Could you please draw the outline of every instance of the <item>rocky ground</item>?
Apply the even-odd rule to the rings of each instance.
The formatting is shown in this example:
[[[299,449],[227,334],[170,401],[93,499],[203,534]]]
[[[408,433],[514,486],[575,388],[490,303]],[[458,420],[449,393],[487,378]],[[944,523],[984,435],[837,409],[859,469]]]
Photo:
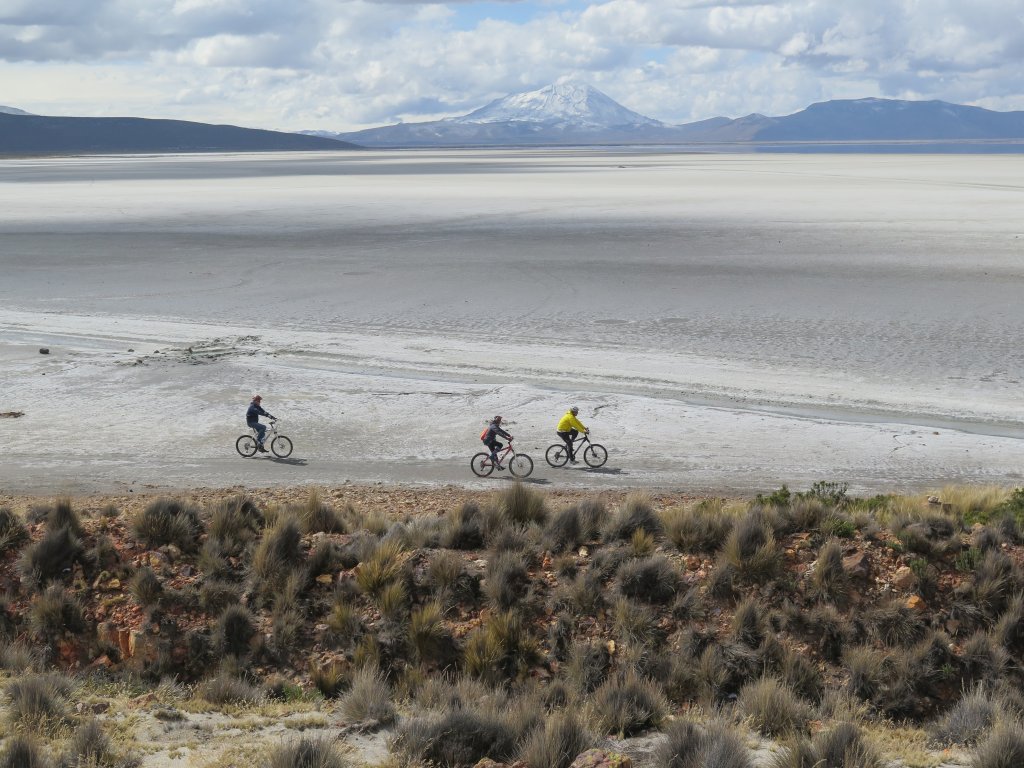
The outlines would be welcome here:
[[[486,682],[490,674],[466,659],[453,662],[440,650],[418,651],[410,629],[432,601],[447,601],[437,636],[465,655],[505,616],[521,613],[530,639],[521,657],[496,657],[516,695],[544,697],[556,684],[573,690],[579,665],[564,642],[601,650],[612,676],[638,670],[659,680],[661,715],[637,730],[603,731],[590,695],[574,700],[592,728],[592,746],[629,757],[633,766],[659,766],[657,750],[673,720],[727,721],[756,768],[771,765],[789,746],[852,717],[885,766],[968,766],[974,742],[939,744],[933,727],[979,679],[1013,686],[1011,666],[1021,647],[1009,629],[1024,550],[1007,524],[997,527],[993,510],[1009,510],[1009,491],[959,496],[850,500],[836,487],[799,498],[781,495],[751,501],[694,499],[681,494],[567,491],[482,493],[461,488],[417,489],[345,486],[323,489],[196,489],[174,499],[199,515],[193,539],[161,544],[140,533],[139,520],[168,500],[166,494],[96,495],[63,500],[32,496],[0,496],[0,507],[24,522],[24,536],[4,535],[0,588],[5,594],[1,662],[9,684],[54,668],[73,681],[57,724],[40,731],[52,757],[66,749],[76,728],[95,716],[110,737],[114,752],[146,766],[252,766],[281,743],[317,733],[337,743],[351,763],[378,766],[409,765],[410,753],[392,750],[410,723],[430,720],[418,698],[426,681],[443,679],[452,668]],[[794,732],[767,733],[743,686],[756,678],[729,681],[704,668],[721,656],[748,659],[814,704]],[[710,510],[736,531],[753,513],[770,534],[779,569],[763,581],[743,576],[747,560],[729,564],[727,531],[713,546],[687,547],[682,534],[707,521],[698,510]],[[306,522],[296,550],[305,585],[298,588],[283,580],[270,590],[258,575],[261,548],[290,516]],[[262,521],[243,551],[212,556],[217,511],[244,494]],[[44,579],[28,569],[31,553],[60,526],[75,530],[82,550]],[[388,717],[360,717],[348,686],[368,663],[387,677]],[[387,540],[401,541],[399,607],[388,604],[388,579],[376,590],[363,579]],[[253,625],[241,651],[226,652],[225,605],[211,603],[211,583],[227,588],[228,602],[244,605]],[[579,532],[560,542],[551,537],[562,512],[590,505],[607,518],[599,531]],[[964,607],[978,598],[985,562],[999,560],[1004,596],[989,599],[990,619]],[[470,591],[441,598],[431,566],[451,552]],[[481,542],[455,545],[470,506],[504,521]],[[593,583],[603,596],[582,611],[568,595],[587,573],[616,574]],[[494,570],[504,551],[521,556],[523,583],[507,596],[494,585],[519,577]],[[631,564],[666,563],[667,573],[631,592],[625,572]],[[829,653],[827,642],[855,645],[879,664],[873,673],[858,669],[843,647]],[[340,604],[351,606],[360,632],[346,640],[335,625]],[[6,739],[27,731],[8,686]],[[243,680],[248,690],[223,693],[211,681]],[[791,675],[794,656],[806,657],[814,669]],[[840,637],[828,640],[818,624],[830,616]],[[143,570],[158,582],[150,598],[139,585]],[[517,504],[536,516],[507,526]],[[338,525],[307,522],[313,508]],[[830,566],[824,548],[837,543],[840,559]],[[826,567],[840,587],[822,586]],[[388,645],[396,626],[404,633],[398,646]],[[904,690],[887,685],[886,677],[900,677]],[[663,587],[670,590],[663,601],[648,596]],[[299,589],[294,606],[281,595]],[[830,691],[847,691],[844,701],[830,698]],[[1019,703],[999,698],[1004,710]]]

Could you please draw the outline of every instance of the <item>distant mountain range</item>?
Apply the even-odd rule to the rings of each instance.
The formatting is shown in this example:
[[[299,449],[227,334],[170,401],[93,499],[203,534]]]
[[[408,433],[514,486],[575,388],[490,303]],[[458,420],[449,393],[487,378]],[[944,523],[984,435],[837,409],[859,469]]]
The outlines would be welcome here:
[[[775,117],[753,114],[735,119],[720,117],[682,125],[668,124],[633,112],[588,85],[560,84],[501,98],[464,116],[428,122],[398,124],[352,132],[309,131],[305,134],[348,141],[367,147],[510,146],[549,145],[642,144],[736,144],[889,143],[1012,142],[1024,140],[1024,112],[1003,113],[937,101],[917,102],[871,98],[817,103],[793,115]]]
[[[501,98],[465,115],[436,121],[398,124],[352,132],[309,131],[289,133],[183,121],[125,118],[44,117],[0,105],[0,156],[74,154],[267,151],[272,150],[333,150],[358,148],[634,145],[675,145],[707,150],[778,151],[963,152],[1024,152],[1024,112],[1000,112],[936,101],[904,101],[873,98],[819,102],[791,115],[776,117],[753,114],[734,119],[718,117],[682,125],[668,124],[631,111],[591,86],[564,83]]]
[[[110,118],[58,117],[37,116],[7,106],[0,109],[0,156],[133,153],[225,152],[353,149],[353,145],[333,139],[283,132],[173,120],[147,119],[127,117]]]

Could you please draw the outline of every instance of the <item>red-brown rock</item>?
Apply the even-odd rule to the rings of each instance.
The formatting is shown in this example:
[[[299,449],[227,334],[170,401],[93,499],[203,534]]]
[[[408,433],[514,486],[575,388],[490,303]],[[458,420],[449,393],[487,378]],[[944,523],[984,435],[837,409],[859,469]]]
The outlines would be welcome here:
[[[851,578],[860,579],[867,579],[870,575],[870,562],[865,552],[856,552],[848,556],[843,559],[843,569]]]

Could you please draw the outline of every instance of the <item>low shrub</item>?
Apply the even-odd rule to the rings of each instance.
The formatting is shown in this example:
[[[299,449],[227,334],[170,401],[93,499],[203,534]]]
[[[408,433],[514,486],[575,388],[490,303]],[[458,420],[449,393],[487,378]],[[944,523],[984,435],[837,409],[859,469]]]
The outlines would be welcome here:
[[[781,554],[771,529],[761,512],[753,511],[738,521],[726,540],[721,553],[720,562],[728,565],[740,580],[749,583],[764,583],[777,576],[782,564]]]
[[[783,680],[797,695],[811,702],[819,702],[824,692],[824,681],[821,672],[818,667],[805,653],[789,648],[784,654],[781,670]]]
[[[473,550],[482,548],[484,543],[484,532],[483,519],[478,505],[468,502],[459,509],[448,516],[442,529],[441,538],[441,544],[445,549],[464,550]]]
[[[28,540],[28,533],[26,525],[17,514],[5,507],[0,507],[0,554],[16,549],[24,542]]]
[[[351,768],[352,763],[340,753],[332,739],[324,736],[302,736],[294,740],[274,747],[262,762],[259,768]]]
[[[0,668],[12,673],[22,673],[38,667],[39,662],[36,650],[20,641],[0,644]]]
[[[529,768],[568,768],[581,753],[596,745],[596,740],[573,713],[562,712],[546,718],[543,727],[535,729],[527,739],[519,753],[519,759]]]
[[[665,736],[656,749],[653,756],[653,765],[657,768],[751,768],[752,764],[748,750],[739,735],[723,722],[713,722],[702,726],[688,720],[676,719],[665,728]]]
[[[585,528],[585,522],[579,506],[570,506],[559,511],[553,515],[544,528],[541,538],[541,544],[547,550],[556,554],[575,549],[589,540],[588,532]]]
[[[840,603],[844,601],[849,591],[849,579],[843,567],[843,556],[841,546],[835,541],[829,541],[820,549],[814,570],[811,577],[810,586],[812,595],[818,599],[827,602]]]
[[[892,600],[868,611],[867,621],[875,637],[884,644],[891,647],[906,647],[920,640],[923,636],[926,628],[924,623],[916,613],[899,600]]]
[[[214,508],[209,521],[208,530],[209,539],[217,541],[228,555],[235,556],[242,554],[248,545],[256,539],[266,520],[265,516],[253,500],[243,493],[220,501]]]
[[[636,531],[641,530],[655,537],[661,536],[663,529],[661,521],[654,510],[652,502],[646,494],[638,493],[631,493],[625,499],[619,509],[605,527],[604,537],[605,541],[625,541],[630,539]]]
[[[203,583],[199,590],[199,604],[203,611],[212,615],[219,615],[229,606],[239,604],[241,600],[242,590],[238,585],[216,579],[211,579]]]
[[[676,568],[663,556],[653,556],[641,559],[627,561],[620,566],[618,573],[618,587],[622,594],[629,598],[651,604],[662,605],[670,603],[677,593],[680,577]]]
[[[1002,679],[1011,663],[1010,655],[999,643],[986,633],[978,631],[963,644],[960,658],[966,682],[977,682]]]
[[[844,654],[844,662],[849,672],[849,677],[846,688],[848,693],[864,701],[871,701],[877,693],[881,685],[887,654],[865,646],[858,646],[848,649]]]
[[[78,514],[74,509],[71,498],[61,498],[45,510],[46,529],[51,532],[66,528],[79,538],[83,537],[85,533],[84,527]]]
[[[443,714],[409,718],[401,721],[393,748],[411,762],[418,762],[442,768],[469,768],[485,758],[503,762],[511,760],[515,755],[521,734],[503,716],[480,709],[458,708]]]
[[[493,684],[520,679],[539,658],[538,644],[515,612],[499,612],[489,617],[486,622],[468,635],[464,649],[464,667],[470,675]]]
[[[708,501],[690,507],[670,509],[662,514],[662,521],[666,537],[683,553],[704,553],[713,554],[719,550],[734,526],[734,517],[724,511],[722,504]]]
[[[326,637],[335,647],[344,648],[350,647],[361,635],[363,627],[361,618],[354,606],[347,602],[340,600],[335,602],[325,621],[327,627]]]
[[[972,757],[971,768],[1017,768],[1024,764],[1024,727],[1016,723],[1003,723],[994,730],[978,747]]]
[[[930,740],[941,747],[953,745],[966,746],[976,744],[995,724],[1000,708],[981,687],[976,687],[960,698],[948,712],[929,729]]]
[[[731,635],[732,639],[753,649],[758,648],[765,640],[768,629],[766,618],[757,600],[753,597],[749,597],[736,607],[731,624]]]
[[[344,534],[348,532],[348,527],[342,515],[328,504],[324,502],[319,492],[315,490],[311,490],[305,504],[299,509],[299,515],[304,533],[309,534],[318,532]]]
[[[833,511],[823,518],[820,525],[820,531],[824,536],[842,539],[848,539],[854,536],[856,532],[856,525],[850,517],[842,513]]]
[[[0,754],[0,768],[51,768],[51,763],[42,749],[32,737],[15,733],[6,742]]]
[[[1023,585],[1020,572],[1008,555],[997,549],[986,553],[975,566],[969,586],[969,598],[971,603],[980,608],[985,617],[994,618],[1006,609],[1012,596],[1020,591]]]
[[[771,768],[883,768],[886,764],[864,740],[857,726],[848,722],[843,722],[829,730],[820,732],[810,741],[804,739],[778,753],[771,763]]]
[[[402,581],[393,581],[382,587],[376,596],[376,603],[383,618],[391,622],[401,622],[409,617],[410,599],[406,584]]]
[[[265,530],[253,554],[250,571],[254,591],[265,600],[271,600],[281,591],[290,575],[303,564],[303,553],[301,547],[301,531],[298,521],[290,515],[281,515],[271,528]]]
[[[421,663],[428,663],[449,658],[453,642],[452,636],[445,625],[441,605],[435,601],[412,611],[409,624],[409,639],[414,658]]]
[[[217,621],[214,633],[214,642],[223,654],[230,655],[241,658],[249,655],[251,651],[251,643],[256,634],[255,616],[245,607],[237,604],[227,607]]]
[[[372,597],[376,597],[389,585],[407,576],[403,549],[399,542],[393,540],[380,542],[366,559],[360,564],[356,574],[356,581],[364,593]]]
[[[68,768],[136,768],[141,762],[138,758],[121,758],[113,749],[110,740],[99,723],[95,718],[91,718],[77,728],[66,748],[60,766]]]
[[[737,696],[742,686],[759,675],[763,665],[760,655],[757,651],[741,643],[730,642],[721,644],[713,644],[706,647],[701,654],[695,670],[695,681],[700,687],[704,698],[711,704],[718,705]]]
[[[806,732],[812,713],[810,707],[798,698],[789,687],[775,678],[765,677],[747,684],[741,689],[737,701],[737,709],[758,732],[765,736],[774,737],[790,734]]]
[[[575,616],[593,615],[604,606],[605,602],[603,592],[603,587],[599,574],[592,571],[586,571],[559,587],[556,594],[556,601],[559,607],[566,609]]]
[[[570,646],[567,662],[564,667],[564,674],[567,681],[574,689],[582,694],[588,694],[595,690],[603,684],[607,678],[611,667],[611,657],[603,642],[579,641]]]
[[[499,507],[507,521],[522,526],[533,524],[543,525],[547,521],[548,513],[543,495],[531,489],[519,481],[499,494],[498,501]]]
[[[347,667],[341,663],[334,660],[321,665],[312,665],[310,669],[310,678],[315,688],[327,699],[334,699],[350,687],[351,682]]]
[[[205,681],[197,689],[197,694],[206,701],[214,705],[235,704],[254,704],[263,701],[266,695],[261,689],[227,672],[222,672],[216,676]]]
[[[511,552],[502,552],[488,560],[483,591],[489,602],[499,610],[507,610],[519,604],[526,595],[530,585],[530,580],[525,560],[521,555]]]
[[[50,645],[66,635],[78,635],[86,629],[86,623],[81,605],[73,596],[58,585],[51,585],[46,591],[36,597],[28,608],[28,623],[32,636]]]
[[[67,527],[52,531],[48,530],[39,541],[26,547],[23,551],[18,564],[22,579],[30,586],[39,588],[71,571],[75,563],[81,561],[85,550],[80,539]]]
[[[619,598],[613,606],[614,629],[618,637],[626,643],[639,646],[656,645],[663,633],[659,630],[658,617],[650,607],[644,604],[635,603],[625,598]]]
[[[50,726],[62,723],[68,714],[68,698],[71,692],[71,686],[65,679],[53,674],[29,675],[13,680],[6,685],[4,692],[8,701],[7,715],[13,726],[30,731],[48,730]]]
[[[804,619],[807,631],[811,637],[814,645],[828,662],[836,663],[840,660],[854,633],[849,621],[831,605],[817,606],[809,612]]]
[[[136,603],[141,607],[146,608],[156,605],[163,593],[163,586],[156,574],[146,565],[137,570],[128,584],[129,591]]]
[[[669,710],[668,703],[660,689],[653,682],[628,673],[624,677],[609,680],[596,690],[592,703],[594,720],[601,734],[615,734],[620,738],[636,735],[659,725]]]
[[[199,508],[177,499],[163,498],[153,502],[131,520],[132,533],[137,539],[150,548],[155,548],[166,545],[175,545],[184,552],[194,552],[198,547],[198,540],[202,530]]]
[[[377,670],[364,667],[356,672],[352,680],[351,688],[343,699],[341,709],[348,722],[373,722],[382,725],[387,725],[394,721],[396,716],[395,708],[391,700],[391,693],[387,684]]]

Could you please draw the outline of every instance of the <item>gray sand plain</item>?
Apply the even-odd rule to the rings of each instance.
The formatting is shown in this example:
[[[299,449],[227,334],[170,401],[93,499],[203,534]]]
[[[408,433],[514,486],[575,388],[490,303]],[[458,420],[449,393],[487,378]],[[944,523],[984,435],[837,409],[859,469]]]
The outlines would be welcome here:
[[[0,160],[0,411],[24,411],[25,417],[0,419],[0,488],[13,492],[123,491],[127,488],[366,482],[497,486],[508,478],[475,479],[467,465],[486,417],[501,412],[537,467],[531,479],[541,485],[676,487],[702,493],[745,493],[824,480],[847,481],[856,492],[925,490],[952,482],[1017,484],[1024,461],[1021,391],[1024,266],[1024,158],[1015,156],[711,155],[633,151],[495,150]],[[573,402],[611,456],[602,470],[548,468],[542,459],[559,415]],[[296,447],[290,459],[240,459],[233,448],[249,396],[258,390]]]

